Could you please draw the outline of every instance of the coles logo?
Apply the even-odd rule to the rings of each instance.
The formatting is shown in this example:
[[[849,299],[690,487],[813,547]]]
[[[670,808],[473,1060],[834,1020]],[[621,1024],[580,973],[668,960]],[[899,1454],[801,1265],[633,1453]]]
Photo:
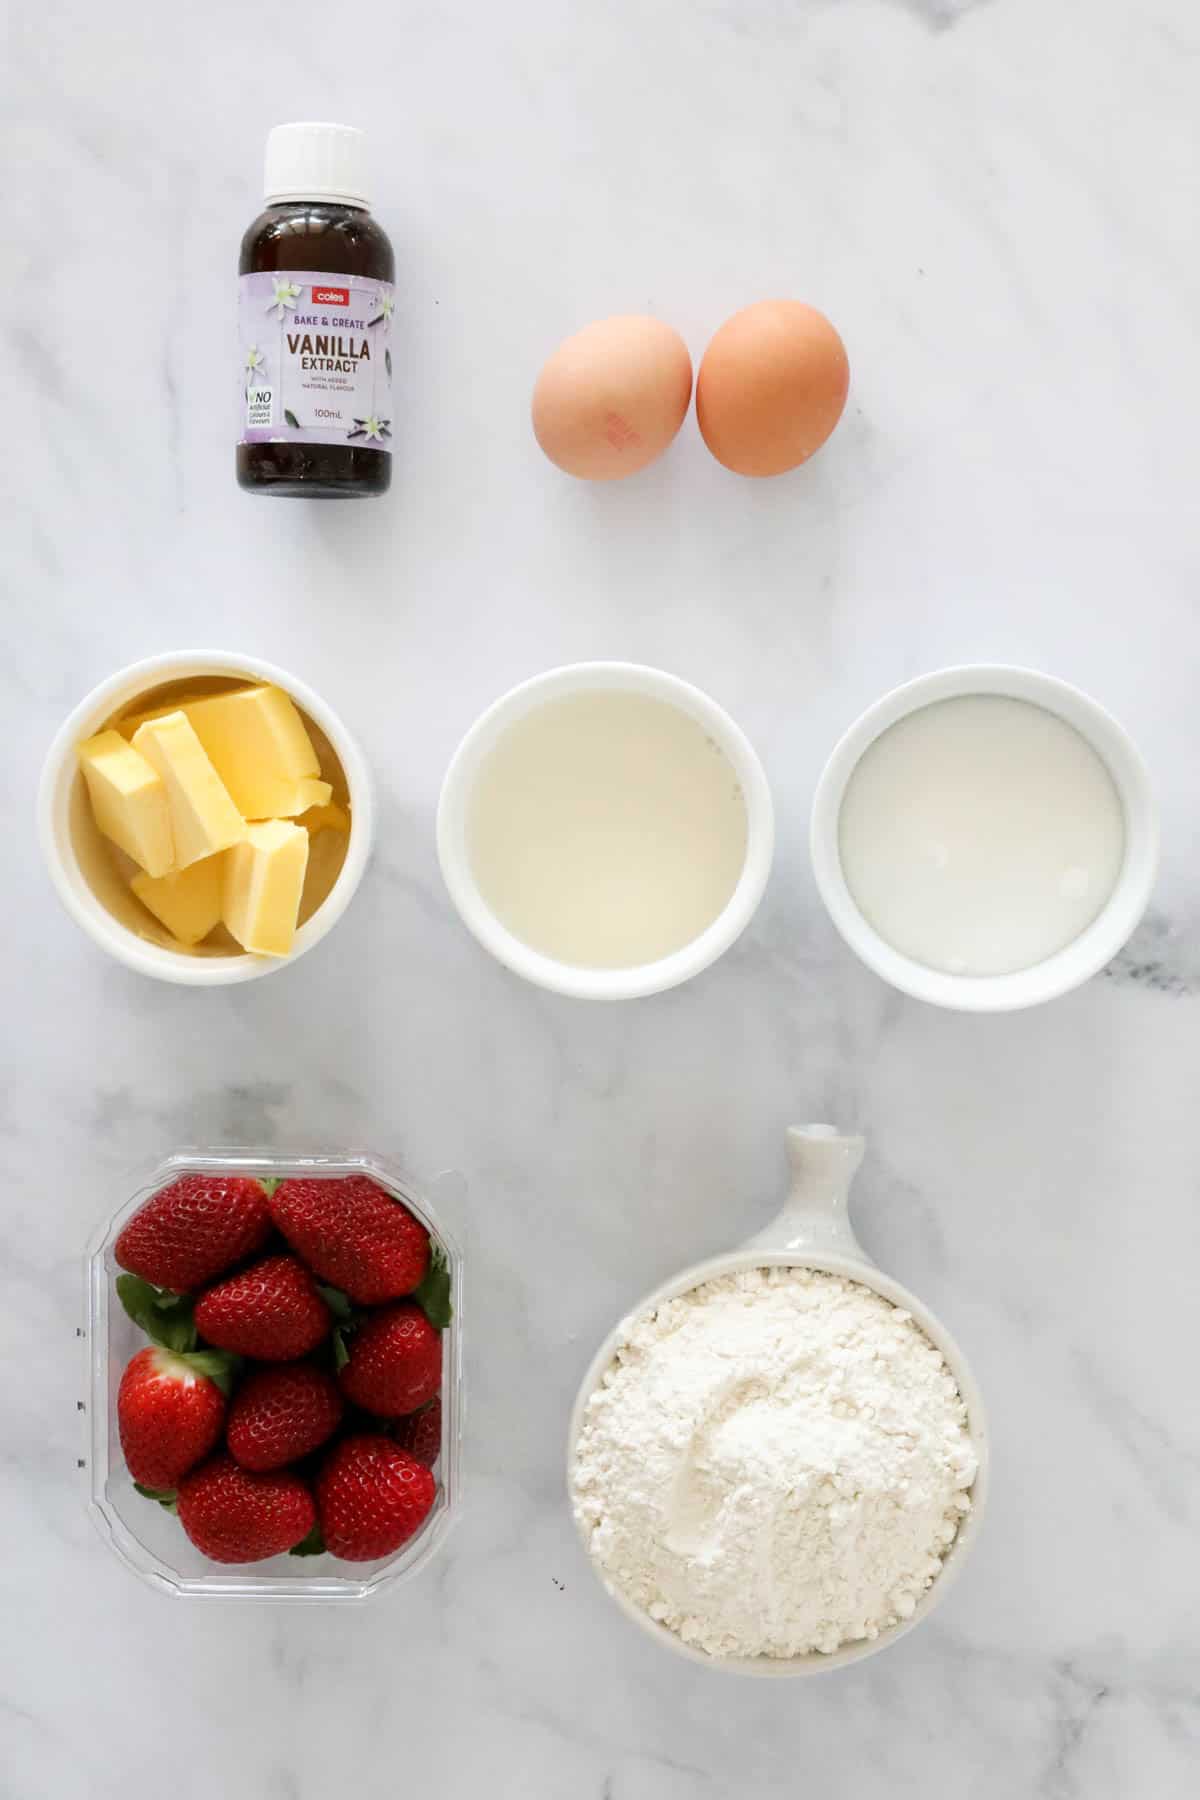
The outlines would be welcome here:
[[[346,307],[350,305],[350,292],[349,288],[326,286],[313,286],[311,291],[312,301],[315,305]]]

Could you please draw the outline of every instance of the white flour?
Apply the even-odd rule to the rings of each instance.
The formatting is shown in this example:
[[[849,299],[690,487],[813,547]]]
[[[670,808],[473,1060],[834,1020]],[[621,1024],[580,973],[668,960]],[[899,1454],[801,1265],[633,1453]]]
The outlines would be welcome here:
[[[937,1573],[969,1502],[976,1463],[957,1386],[941,1355],[908,1314],[857,1282],[801,1268],[771,1268],[718,1277],[628,1324],[618,1353],[587,1405],[573,1468],[573,1504],[590,1550],[608,1584],[689,1642],[712,1654],[784,1657],[872,1638],[910,1613]]]

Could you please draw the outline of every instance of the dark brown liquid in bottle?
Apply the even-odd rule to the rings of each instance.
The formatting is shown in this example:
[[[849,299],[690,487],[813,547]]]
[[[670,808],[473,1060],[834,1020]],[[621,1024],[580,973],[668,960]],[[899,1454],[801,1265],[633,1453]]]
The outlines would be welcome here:
[[[393,283],[394,253],[386,234],[366,210],[337,203],[306,201],[271,205],[251,224],[242,241],[238,274],[307,270],[363,276]],[[280,443],[240,444],[237,449],[237,478],[243,488],[262,493],[307,497],[349,497],[380,494],[388,489],[391,477],[391,453],[357,445]]]

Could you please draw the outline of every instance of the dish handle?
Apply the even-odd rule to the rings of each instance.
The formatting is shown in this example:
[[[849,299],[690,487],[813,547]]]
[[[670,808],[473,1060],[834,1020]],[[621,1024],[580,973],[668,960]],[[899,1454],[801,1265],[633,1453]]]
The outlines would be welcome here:
[[[865,1142],[861,1136],[844,1136],[827,1123],[790,1127],[786,1133],[790,1176],[789,1192],[780,1211],[763,1230],[748,1240],[742,1249],[785,1250],[818,1250],[869,1263],[870,1259],[856,1238],[849,1219],[848,1198],[851,1184],[864,1156]]]

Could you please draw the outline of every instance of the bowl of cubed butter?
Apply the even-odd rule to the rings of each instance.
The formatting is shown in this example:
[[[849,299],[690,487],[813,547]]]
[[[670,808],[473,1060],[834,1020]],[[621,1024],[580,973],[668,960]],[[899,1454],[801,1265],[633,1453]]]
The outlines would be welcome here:
[[[39,796],[39,834],[51,879],[67,911],[99,946],[139,973],[185,985],[226,985],[272,973],[315,946],[341,917],[363,875],[374,835],[370,775],[360,751],[338,716],[298,678],[256,657],[197,650],[156,656],[120,671],[89,693],[63,723],[46,757]]]

